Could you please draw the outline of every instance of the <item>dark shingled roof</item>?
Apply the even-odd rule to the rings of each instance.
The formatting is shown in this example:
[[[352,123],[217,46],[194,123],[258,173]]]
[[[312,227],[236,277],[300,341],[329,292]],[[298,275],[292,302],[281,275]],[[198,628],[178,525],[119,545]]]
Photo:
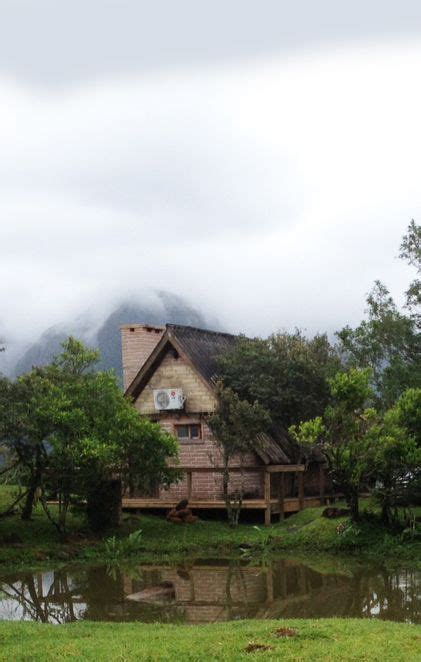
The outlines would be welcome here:
[[[218,378],[218,358],[231,349],[232,349],[236,341],[236,336],[230,334],[200,329],[188,326],[184,326],[171,324],[167,324],[166,327],[169,338],[174,338],[179,345],[189,357],[195,367],[205,379],[215,385]]]
[[[256,452],[265,464],[286,464],[295,463],[296,459],[296,450],[293,443],[288,438],[286,434],[277,434],[275,440],[275,435],[271,435],[266,433],[260,433],[257,437]]]

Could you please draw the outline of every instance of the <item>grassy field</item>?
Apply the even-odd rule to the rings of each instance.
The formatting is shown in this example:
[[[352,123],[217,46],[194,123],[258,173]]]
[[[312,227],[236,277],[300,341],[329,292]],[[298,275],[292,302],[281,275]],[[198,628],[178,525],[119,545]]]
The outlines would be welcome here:
[[[31,623],[0,623],[0,661],[44,661],[61,659],[82,660],[178,660],[182,661],[271,659],[294,660],[342,660],[377,661],[421,660],[421,627],[384,621],[328,619],[324,620],[248,621],[194,626],[150,624],[120,624],[83,622],[60,626]]]
[[[419,563],[421,559],[421,543],[399,533],[393,535],[382,527],[377,517],[367,512],[364,521],[358,527],[350,526],[347,518],[329,520],[321,516],[323,508],[305,510],[269,527],[241,524],[235,529],[230,528],[226,522],[202,520],[193,525],[179,526],[167,522],[163,516],[145,515],[140,516],[126,515],[123,526],[113,534],[122,539],[134,530],[142,529],[141,544],[135,555],[138,560],[160,562],[175,561],[186,556],[195,557],[237,556],[246,553],[250,555],[266,552],[327,553],[362,556],[369,558],[386,560],[390,563]],[[0,567],[6,568],[40,566],[75,560],[102,560],[104,553],[104,541],[93,536],[87,530],[82,516],[76,514],[69,517],[69,537],[66,543],[60,543],[56,532],[38,507],[31,522],[23,522],[17,514],[0,521]],[[10,488],[0,489],[0,511],[10,498]],[[369,509],[370,504],[366,503],[363,508]]]
[[[324,620],[246,621],[196,626],[131,623],[122,624],[82,622],[61,626],[52,626],[36,623],[0,622],[0,660],[55,660],[59,658],[78,660],[246,660],[260,658],[291,660],[421,660],[421,627],[405,624],[367,620],[328,619]],[[122,527],[115,534],[119,540],[125,540],[131,531],[142,529],[141,544],[133,560],[137,562],[173,562],[184,558],[252,556],[259,560],[277,553],[302,557],[309,565],[313,554],[316,562],[336,571],[350,569],[354,558],[356,563],[369,559],[386,561],[400,565],[421,563],[421,544],[415,540],[407,540],[401,533],[392,535],[383,529],[376,517],[369,512],[370,504],[365,503],[366,516],[360,527],[350,527],[347,518],[331,520],[321,517],[322,509],[308,509],[268,528],[243,523],[236,529],[231,529],[226,522],[202,520],[193,525],[179,526],[167,522],[164,517],[148,515],[137,516],[127,515]],[[69,540],[65,543],[60,543],[54,530],[40,509],[36,509],[32,521],[23,523],[18,513],[0,521],[0,573],[19,568],[54,566],[74,560],[79,563],[100,562],[105,558],[105,541],[88,533],[82,514],[73,514],[69,520]],[[0,488],[0,510],[4,507],[11,497],[11,489]]]

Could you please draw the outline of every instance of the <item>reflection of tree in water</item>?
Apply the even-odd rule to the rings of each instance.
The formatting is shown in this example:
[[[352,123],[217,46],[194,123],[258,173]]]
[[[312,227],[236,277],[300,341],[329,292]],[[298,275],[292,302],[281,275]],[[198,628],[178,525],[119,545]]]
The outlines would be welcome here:
[[[248,592],[244,574],[244,567],[239,563],[233,562],[229,564],[226,578],[225,593],[225,604],[220,608],[223,610],[226,620],[230,620],[241,617],[242,618],[251,617],[250,608]],[[238,603],[238,596],[236,602],[232,596],[232,590],[233,582],[235,582],[238,593],[241,595],[242,599],[240,605]]]
[[[393,620],[420,622],[421,608],[420,594],[421,576],[419,572],[406,570],[392,573],[382,569],[365,568],[357,570],[351,577],[336,575],[325,575],[315,572],[304,566],[297,566],[294,572],[282,573],[284,580],[284,590],[277,593],[277,598],[266,616],[303,617],[327,617],[332,616],[355,617],[375,617]],[[285,575],[287,578],[285,588]]]
[[[421,573],[409,570],[389,572],[384,569],[380,569],[375,573],[365,570],[361,570],[355,573],[351,581],[351,588],[347,596],[347,615],[369,617],[373,616],[385,619],[400,620],[415,622],[419,621],[421,613],[421,597],[420,593]]]
[[[52,576],[52,580],[47,590],[44,591],[45,578],[47,573],[27,573],[20,579],[16,581],[2,582],[1,590],[6,599],[12,601],[13,609],[15,616],[22,620],[30,620],[44,622],[63,623],[76,620],[74,605],[74,590],[70,587],[68,576],[64,573],[49,573],[48,576]]]

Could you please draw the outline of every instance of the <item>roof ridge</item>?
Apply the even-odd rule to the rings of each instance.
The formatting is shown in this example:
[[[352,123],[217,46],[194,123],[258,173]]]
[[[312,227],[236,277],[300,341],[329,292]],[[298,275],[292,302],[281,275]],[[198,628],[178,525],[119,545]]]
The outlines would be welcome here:
[[[174,328],[189,329],[195,331],[216,335],[220,336],[224,336],[232,338],[238,337],[238,335],[227,332],[219,331],[186,325],[178,324],[168,323],[165,325],[166,329],[176,329]]]

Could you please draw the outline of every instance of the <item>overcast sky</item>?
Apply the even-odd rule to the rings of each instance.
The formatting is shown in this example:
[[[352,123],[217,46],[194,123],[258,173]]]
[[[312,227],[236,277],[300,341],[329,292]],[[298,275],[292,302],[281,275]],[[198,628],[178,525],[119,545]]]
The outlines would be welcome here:
[[[411,218],[421,219],[420,155],[421,151],[421,2],[305,0],[301,1],[194,0],[114,1],[0,0],[0,333],[25,339],[34,338],[46,327],[82,312],[152,288],[172,290],[219,318],[229,330],[265,334],[279,328],[331,331],[362,319],[365,295],[377,277],[386,282],[398,300],[412,274],[396,258],[400,239]]]

